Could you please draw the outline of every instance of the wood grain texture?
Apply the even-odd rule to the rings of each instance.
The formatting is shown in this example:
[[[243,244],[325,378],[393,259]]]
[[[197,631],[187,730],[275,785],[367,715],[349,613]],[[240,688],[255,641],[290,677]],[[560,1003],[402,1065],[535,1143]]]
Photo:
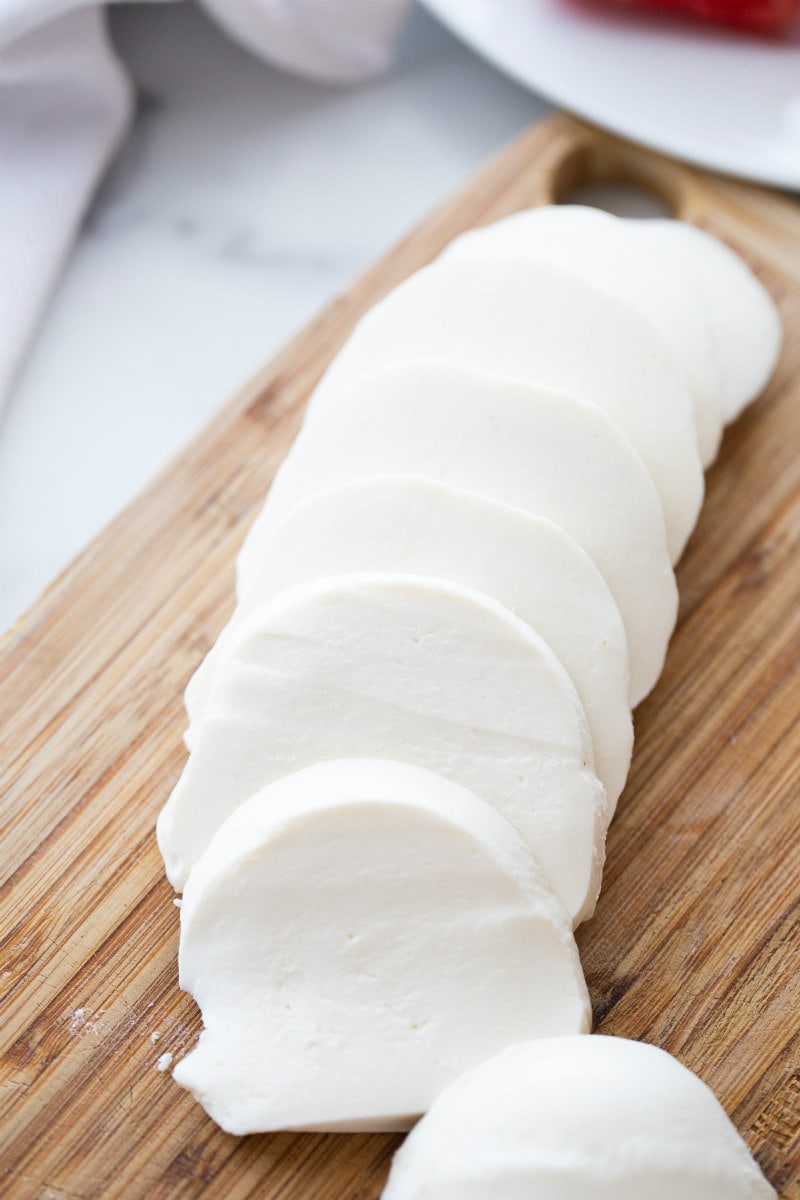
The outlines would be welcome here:
[[[0,1195],[45,1200],[159,1197],[368,1200],[379,1195],[396,1137],[281,1135],[235,1139],[222,1133],[156,1064],[160,1053],[184,1054],[201,1028],[195,1004],[177,990],[177,915],[154,843],[154,819],[182,767],[182,687],[231,611],[235,551],[299,425],[306,396],[361,312],[462,230],[556,196],[586,178],[628,178],[658,190],[679,214],[729,241],[761,275],[782,309],[787,346],[768,393],[729,432],[708,481],[704,513],[679,570],[681,616],[662,681],[637,714],[633,770],[609,839],[605,885],[596,917],[578,933],[598,1029],[652,1041],[670,1050],[711,1084],[786,1200],[800,1200],[800,1088],[797,890],[800,801],[800,209],[774,194],[684,168],[559,116],[523,136],[323,312],[236,397],[153,485],[62,575],[0,645],[1,823],[0,889]]]

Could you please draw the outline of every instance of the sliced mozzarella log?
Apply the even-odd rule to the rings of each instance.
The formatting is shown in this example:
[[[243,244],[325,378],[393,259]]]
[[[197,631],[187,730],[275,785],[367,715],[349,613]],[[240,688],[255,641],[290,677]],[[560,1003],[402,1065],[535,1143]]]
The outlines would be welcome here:
[[[703,498],[703,477],[697,442],[693,401],[686,379],[661,337],[632,306],[549,264],[522,263],[499,258],[495,261],[440,260],[410,277],[363,317],[323,378],[311,402],[310,419],[336,401],[346,384],[387,366],[427,358],[556,390],[600,407],[639,452],[652,477],[663,506],[669,547],[675,563],[695,524]]]
[[[393,762],[337,762],[320,764],[280,781],[246,801],[218,832],[189,879],[181,908],[180,984],[198,1000],[206,1024],[197,1046],[173,1072],[225,1130],[237,1134],[288,1128],[358,1130],[404,1129],[463,1071],[519,1039],[587,1033],[592,1014],[570,925],[528,850],[507,823],[481,799],[427,771]]]
[[[762,391],[774,369],[780,352],[782,337],[780,316],[768,292],[739,256],[722,242],[695,226],[678,220],[629,221],[630,228],[643,247],[653,251],[682,269],[695,287],[709,319],[721,367],[724,418],[729,423]]]
[[[159,842],[170,879],[179,889],[218,827],[249,796],[279,777],[320,761],[341,757],[385,757],[431,769],[477,793],[501,812],[533,849],[558,898],[576,923],[593,911],[600,883],[607,816],[605,793],[594,772],[591,741],[581,705],[567,673],[546,643],[521,620],[491,598],[453,584],[412,576],[365,573],[301,586],[257,610],[232,641],[187,765],[158,822]]]
[[[384,477],[347,483],[321,493],[291,512],[272,532],[250,564],[255,573],[240,578],[240,601],[237,613],[187,688],[187,708],[195,728],[202,718],[226,642],[253,608],[297,584],[354,572],[399,572],[445,579],[488,594],[519,615],[541,635],[565,667],[579,695],[591,732],[596,772],[606,790],[611,813],[627,777],[633,740],[630,713],[627,645],[619,611],[601,575],[589,556],[552,522],[487,498],[417,477]]]
[[[630,234],[630,223],[592,207],[552,205],[522,211],[496,223],[470,231],[454,240],[444,252],[443,258],[480,259],[508,257],[521,262],[548,262],[565,269],[596,287],[630,303],[656,328],[685,372],[693,397],[699,449],[704,467],[716,458],[723,426],[720,368],[703,305],[685,272],[667,255]]]
[[[632,704],[638,703],[656,683],[677,614],[677,592],[666,546],[663,517],[655,490],[641,459],[597,407],[519,384],[440,365],[422,363],[385,371],[352,386],[331,412],[322,413],[306,426],[280,471],[260,515],[248,535],[239,559],[239,580],[258,573],[265,539],[277,520],[311,495],[346,480],[389,474],[417,474],[495,498],[555,522],[587,552],[601,571],[621,612],[628,642]]]
[[[748,1149],[710,1089],[669,1054],[651,1045],[597,1035],[587,1038],[561,1037],[514,1046],[462,1076],[439,1097],[396,1154],[382,1200],[634,1200],[776,1200],[776,1193],[765,1180]]]

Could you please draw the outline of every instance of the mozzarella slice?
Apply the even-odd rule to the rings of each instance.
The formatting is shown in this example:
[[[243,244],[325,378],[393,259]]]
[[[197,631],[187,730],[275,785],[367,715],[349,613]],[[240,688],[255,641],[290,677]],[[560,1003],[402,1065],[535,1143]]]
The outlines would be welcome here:
[[[524,619],[547,642],[566,669],[578,692],[590,729],[597,774],[606,789],[610,812],[614,809],[629,769],[633,737],[628,698],[628,654],[621,617],[607,586],[590,557],[559,528],[548,521],[493,500],[419,477],[388,477],[351,482],[323,492],[291,512],[262,544],[260,556],[249,559],[253,574],[240,578],[240,602],[235,616],[187,688],[187,706],[193,726],[200,723],[226,643],[248,614],[263,602],[300,583],[359,571],[400,572],[448,580],[490,595]]]
[[[440,1096],[397,1153],[382,1200],[614,1200],[776,1200],[776,1196],[711,1090],[668,1053],[646,1044],[598,1035],[587,1038],[561,1037],[513,1046],[464,1075]]]
[[[442,257],[475,260],[509,257],[520,262],[550,263],[627,302],[639,311],[662,337],[685,372],[693,397],[699,449],[704,467],[715,459],[723,430],[722,393],[720,369],[706,314],[695,288],[671,255],[662,253],[639,238],[631,237],[630,223],[592,207],[553,205],[522,211],[493,224],[470,231],[452,241]]]
[[[305,427],[275,480],[265,506],[248,535],[239,557],[239,581],[258,572],[266,536],[277,520],[310,496],[335,484],[372,475],[417,474],[498,499],[556,523],[588,553],[601,572],[621,612],[630,651],[630,703],[637,704],[656,683],[677,614],[677,592],[666,546],[663,517],[656,492],[641,459],[597,407],[510,381],[504,381],[441,365],[423,363],[389,370],[353,385],[330,412],[322,412]]]
[[[499,258],[495,261],[439,261],[411,276],[363,317],[323,378],[311,402],[310,416],[335,403],[344,386],[375,370],[427,358],[556,390],[600,407],[639,452],[652,477],[663,506],[672,562],[678,559],[697,518],[703,497],[703,478],[697,443],[693,400],[683,374],[657,332],[629,305],[548,264],[521,263]]]
[[[534,850],[544,872],[569,915],[577,922],[593,912],[601,875],[607,814],[605,794],[593,770],[591,741],[581,705],[566,671],[545,642],[517,617],[489,597],[443,581],[391,574],[363,574],[303,585],[258,610],[232,642],[186,768],[159,819],[158,835],[169,878],[178,889],[220,825],[246,798],[279,777],[320,761],[343,757],[390,758],[427,768],[470,788],[500,811]]]
[[[763,389],[774,369],[781,349],[782,335],[780,316],[768,292],[741,258],[722,242],[699,228],[678,220],[629,221],[631,231],[644,249],[653,251],[682,269],[693,284],[708,316],[717,347],[723,391],[723,412],[726,422],[732,422]]]
[[[178,1064],[173,1075],[226,1131],[237,1134],[280,1129],[388,1130],[406,1128],[460,1072],[519,1039],[588,1032],[591,1014],[576,947],[567,921],[529,851],[506,822],[478,797],[428,772],[393,762],[343,761],[320,764],[278,782],[249,799],[219,830],[189,879],[181,908],[180,981],[202,1008],[205,1027],[196,1048]]]

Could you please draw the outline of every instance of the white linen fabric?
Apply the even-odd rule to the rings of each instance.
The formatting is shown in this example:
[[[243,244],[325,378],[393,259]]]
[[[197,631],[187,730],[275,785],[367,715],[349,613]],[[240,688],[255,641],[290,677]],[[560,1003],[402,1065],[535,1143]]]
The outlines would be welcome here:
[[[7,396],[54,281],[70,249],[95,188],[129,124],[134,106],[130,82],[110,43],[101,6],[76,0],[0,0],[0,407]],[[200,0],[204,7],[229,35],[269,62],[320,81],[346,83],[368,78],[387,67],[392,40],[411,0]]]

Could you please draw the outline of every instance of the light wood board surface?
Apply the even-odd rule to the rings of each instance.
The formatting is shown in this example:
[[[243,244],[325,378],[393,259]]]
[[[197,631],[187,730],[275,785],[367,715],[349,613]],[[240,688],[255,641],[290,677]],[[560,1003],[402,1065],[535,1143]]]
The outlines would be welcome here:
[[[785,1200],[800,1200],[800,985],[797,971],[800,804],[800,207],[773,194],[684,168],[558,116],[522,136],[301,332],[58,580],[0,644],[0,887],[0,1196],[46,1200],[171,1197],[366,1200],[380,1195],[395,1136],[267,1135],[238,1140],[222,1133],[156,1063],[165,1051],[180,1058],[200,1032],[199,1012],[177,986],[177,913],[154,842],[154,820],[184,762],[182,688],[232,608],[234,556],[275,470],[295,435],[308,393],[362,311],[464,229],[555,197],[585,179],[630,178],[653,188],[681,215],[725,239],[754,267],[780,305],[786,332],[785,352],[769,390],[727,434],[719,460],[708,476],[705,510],[679,570],[681,617],[661,682],[637,714],[633,769],[610,835],[604,888],[596,917],[578,933],[598,1029],[665,1046],[712,1086]]]

